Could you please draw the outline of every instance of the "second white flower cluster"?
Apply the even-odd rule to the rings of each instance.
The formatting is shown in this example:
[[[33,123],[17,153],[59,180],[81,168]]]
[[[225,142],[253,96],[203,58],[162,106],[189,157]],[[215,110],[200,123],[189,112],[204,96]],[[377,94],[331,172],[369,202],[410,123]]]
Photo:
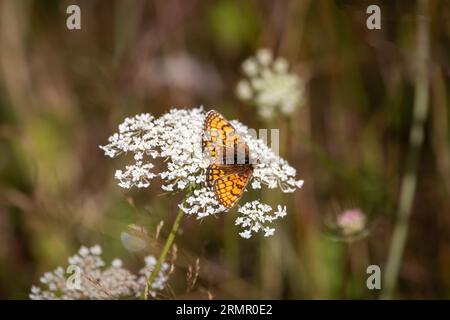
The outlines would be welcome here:
[[[109,267],[107,266],[101,256],[102,252],[100,245],[96,245],[90,248],[82,246],[79,250],[78,253],[68,259],[69,268],[58,267],[54,271],[46,273],[39,279],[43,287],[33,286],[29,297],[33,300],[73,300],[122,299],[126,298],[131,299],[140,297],[143,293],[148,279],[156,264],[156,258],[148,255],[145,259],[145,266],[139,271],[137,275],[124,268],[121,259],[114,259]],[[171,267],[168,263],[163,263],[160,271],[150,289],[149,294],[154,297],[165,288],[168,280]]]

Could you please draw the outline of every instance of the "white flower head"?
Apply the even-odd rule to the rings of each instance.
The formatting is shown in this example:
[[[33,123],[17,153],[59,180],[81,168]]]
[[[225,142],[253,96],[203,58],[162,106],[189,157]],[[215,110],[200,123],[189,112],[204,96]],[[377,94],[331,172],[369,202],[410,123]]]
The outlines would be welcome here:
[[[246,78],[239,81],[236,88],[236,94],[238,98],[256,105],[261,116],[265,118],[270,118],[274,116],[276,112],[288,115],[292,113],[297,107],[301,107],[304,103],[305,97],[305,85],[303,79],[296,74],[288,72],[289,66],[287,60],[281,57],[274,59],[271,50],[263,48],[258,50],[255,57],[251,57],[245,60],[242,64],[242,69]]]
[[[114,268],[121,268],[123,264],[122,260],[117,258],[113,260],[111,264]]]
[[[134,163],[126,166],[124,170],[117,170],[115,176],[119,186],[128,189],[133,187],[146,188],[150,186],[152,180],[158,177],[163,181],[162,190],[169,192],[177,192],[182,191],[187,194],[185,201],[178,206],[186,213],[200,218],[226,211],[226,209],[217,199],[214,192],[206,185],[206,171],[210,163],[210,159],[202,153],[203,123],[207,112],[201,107],[192,109],[174,109],[159,118],[155,118],[148,114],[142,114],[125,120],[119,127],[119,131],[109,138],[109,144],[100,147],[107,156],[114,157],[128,153],[133,156]],[[253,137],[246,126],[237,121],[230,121],[237,132],[248,145],[252,158],[258,160],[253,165],[253,181],[247,186],[256,189],[260,189],[262,184],[272,188],[280,187],[283,192],[292,192],[301,187],[304,181],[296,179],[296,170],[274,152],[263,140]],[[153,163],[157,158],[166,165],[162,170],[156,171]],[[266,235],[274,233],[267,230]]]
[[[273,211],[271,206],[262,203],[257,200],[251,202],[247,203],[238,209],[240,216],[235,220],[235,224],[242,227],[243,231],[239,233],[242,237],[247,239],[251,237],[253,233],[263,232],[264,236],[267,237],[274,235],[275,229],[270,227],[274,221],[285,216],[286,214],[286,207],[278,206],[278,211],[274,212]]]
[[[145,265],[136,275],[124,268],[121,259],[114,259],[108,268],[101,257],[101,247],[97,245],[89,249],[85,247],[80,248],[78,254],[68,259],[69,265],[74,265],[79,268],[79,288],[70,287],[67,282],[77,274],[71,273],[66,273],[62,267],[59,267],[52,272],[47,272],[41,277],[40,281],[44,288],[32,286],[29,297],[34,300],[85,300],[133,298],[140,297],[145,290],[146,282],[156,263],[156,259],[153,256],[145,257]],[[169,276],[169,270],[171,266],[167,263],[164,263],[152,287],[149,292],[152,297],[156,297],[157,293],[165,289]],[[149,265],[150,260],[155,262]]]
[[[101,247],[98,245],[96,245],[90,248],[90,252],[94,255],[101,255],[102,251]]]

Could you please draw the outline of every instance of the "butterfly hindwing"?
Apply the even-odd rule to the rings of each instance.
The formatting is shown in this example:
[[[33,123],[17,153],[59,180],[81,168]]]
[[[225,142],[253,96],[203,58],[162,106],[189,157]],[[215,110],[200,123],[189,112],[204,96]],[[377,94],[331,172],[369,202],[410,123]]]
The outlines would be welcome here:
[[[252,166],[243,166],[232,172],[227,174],[219,177],[212,183],[213,189],[219,202],[223,205],[228,209],[234,206],[234,205],[239,199],[242,195],[249,180],[250,180],[252,173]]]

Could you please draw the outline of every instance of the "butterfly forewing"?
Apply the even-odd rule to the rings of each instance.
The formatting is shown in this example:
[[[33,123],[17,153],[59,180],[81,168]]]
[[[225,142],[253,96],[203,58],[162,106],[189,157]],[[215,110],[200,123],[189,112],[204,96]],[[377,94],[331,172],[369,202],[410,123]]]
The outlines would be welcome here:
[[[202,145],[204,154],[209,158],[211,163],[231,165],[242,164],[250,164],[250,159],[249,150],[247,144],[239,136],[233,126],[219,113],[215,111],[209,111],[204,121],[204,129],[203,143]]]

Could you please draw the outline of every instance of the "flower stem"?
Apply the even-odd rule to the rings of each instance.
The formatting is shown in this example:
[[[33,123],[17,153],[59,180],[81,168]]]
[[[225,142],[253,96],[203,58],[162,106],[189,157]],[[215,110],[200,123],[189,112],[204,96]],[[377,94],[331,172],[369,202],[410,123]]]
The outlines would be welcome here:
[[[180,209],[176,217],[169,235],[165,243],[161,253],[153,270],[148,280],[145,290],[144,295],[144,299],[147,300],[149,291],[152,285],[160,271],[162,264],[165,260],[166,256],[170,249],[172,245],[179,227],[181,219],[185,213]]]
[[[417,174],[420,152],[422,148],[424,137],[424,127],[428,112],[429,83],[428,78],[429,52],[429,25],[428,4],[427,0],[420,0],[418,3],[418,14],[416,58],[416,71],[415,94],[413,114],[413,122],[410,129],[409,145],[409,149],[406,166],[406,171],[403,177],[400,192],[399,205],[396,224],[394,228],[388,259],[385,269],[383,291],[381,295],[381,299],[392,299],[395,290],[400,266],[407,237],[409,225],[409,221],[417,183]]]
[[[345,243],[345,247],[343,259],[343,282],[341,292],[341,299],[345,301],[348,297],[348,290],[351,272],[351,254],[350,243]]]

